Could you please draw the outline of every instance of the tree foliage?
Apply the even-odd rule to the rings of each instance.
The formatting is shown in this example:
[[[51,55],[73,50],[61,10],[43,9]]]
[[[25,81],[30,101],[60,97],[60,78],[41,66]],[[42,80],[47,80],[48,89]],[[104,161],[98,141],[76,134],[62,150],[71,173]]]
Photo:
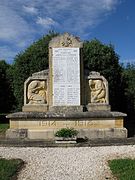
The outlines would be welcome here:
[[[125,103],[126,107],[126,109],[129,117],[130,116],[132,118],[134,118],[135,114],[135,64],[129,64],[124,68],[123,75],[124,79],[126,83],[125,89],[126,105]]]
[[[23,52],[17,55],[15,58],[13,66],[13,82],[14,94],[16,98],[17,102],[17,109],[20,110],[23,104],[23,97],[24,97],[23,93],[24,89],[24,83],[26,79],[34,73],[45,69],[48,68],[48,46],[49,42],[52,38],[53,37],[57,35],[57,33],[51,32],[50,33],[34,43]]]
[[[112,45],[106,45],[102,44],[99,40],[95,39],[91,41],[86,41],[84,44],[84,61],[85,67],[86,67],[91,71],[97,71],[101,73],[107,80],[109,85],[109,93],[110,103],[112,107],[113,110],[122,110],[121,103],[120,103],[123,98],[122,97],[124,92],[123,91],[122,86],[123,88],[122,81],[122,76],[121,78],[122,69],[120,65],[119,64],[119,56],[116,54]]]
[[[14,98],[12,89],[11,84],[11,79],[9,78],[12,78],[8,75],[10,75],[9,72],[10,65],[9,65],[3,60],[1,60],[0,63],[0,113],[6,113],[10,111],[12,109],[14,102],[15,99]]]

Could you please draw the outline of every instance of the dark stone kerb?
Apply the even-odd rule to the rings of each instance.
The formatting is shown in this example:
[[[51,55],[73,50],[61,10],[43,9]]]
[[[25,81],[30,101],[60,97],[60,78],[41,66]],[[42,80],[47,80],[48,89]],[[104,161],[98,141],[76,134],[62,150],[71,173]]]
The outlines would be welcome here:
[[[42,112],[20,112],[14,113],[7,115],[7,118],[14,119],[53,119],[51,118],[56,119],[81,119],[85,118],[83,119],[90,118],[109,118],[126,117],[127,115],[123,113],[119,112],[102,111],[92,111],[94,112],[90,111],[92,112],[83,112],[67,113],[62,113],[46,112],[48,113]]]

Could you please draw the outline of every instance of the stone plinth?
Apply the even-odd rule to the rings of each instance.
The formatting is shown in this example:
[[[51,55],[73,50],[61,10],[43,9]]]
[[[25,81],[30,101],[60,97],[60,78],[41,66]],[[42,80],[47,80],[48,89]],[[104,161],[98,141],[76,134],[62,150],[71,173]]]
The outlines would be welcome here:
[[[101,111],[99,110],[104,111],[110,111],[111,110],[111,106],[109,104],[101,103],[103,104],[97,103],[89,103],[86,107],[88,111]]]
[[[54,135],[56,131],[62,128],[71,127],[79,131],[78,136],[79,137],[91,139],[104,138],[117,138],[115,137],[123,138],[127,137],[127,131],[123,126],[123,117],[127,115],[118,112],[100,111],[93,112],[86,112],[66,113],[59,113],[49,112],[45,113],[27,112],[21,112],[8,115],[8,118],[10,118],[10,128],[7,132],[7,137],[10,138],[15,138],[21,137],[19,138],[40,139],[53,139],[54,141]]]
[[[49,109],[50,112],[64,113],[73,113],[76,112],[74,113],[79,112],[83,112],[84,107],[82,106],[50,106]]]
[[[47,112],[49,110],[49,106],[45,104],[35,105],[28,105],[28,104],[22,107],[22,109],[23,112]]]

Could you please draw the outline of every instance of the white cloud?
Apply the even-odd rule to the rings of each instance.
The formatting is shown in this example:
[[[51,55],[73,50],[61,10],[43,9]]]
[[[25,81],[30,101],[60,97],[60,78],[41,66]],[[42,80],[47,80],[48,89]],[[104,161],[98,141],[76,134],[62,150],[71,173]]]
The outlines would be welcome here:
[[[75,35],[87,38],[87,37],[91,32],[92,28],[98,25],[102,21],[103,21],[105,16],[112,12],[117,6],[117,5],[120,0],[22,0],[1,0],[0,3],[0,46],[3,47],[3,42],[6,43],[6,42],[19,49],[20,47],[20,50],[24,48],[31,42],[37,39],[43,35],[43,34],[47,33],[49,28],[52,28],[58,32],[67,32],[75,34]]]
[[[117,5],[118,1],[116,0],[104,0],[103,7],[108,10],[110,10],[114,9],[115,5]]]
[[[28,32],[28,26],[26,22],[18,15],[12,10],[10,8],[6,7],[0,6],[0,39],[7,40],[13,40],[17,38],[18,36],[23,35],[23,34]]]
[[[51,27],[51,26],[56,24],[56,23],[52,18],[46,17],[47,18],[38,17],[36,23],[41,25],[47,28]]]
[[[44,16],[54,19],[55,17],[55,21],[59,23],[59,27],[60,31],[68,31],[71,33],[76,34],[80,36],[84,36],[88,33],[87,30],[91,31],[91,29],[97,25],[102,21],[104,20],[107,14],[108,14],[114,10],[120,0],[79,0],[75,1],[71,0],[52,0],[54,1],[46,0],[39,0],[42,5],[42,11],[41,11]],[[37,3],[36,5],[36,0],[34,2],[37,7],[38,5]]]
[[[23,6],[25,12],[32,14],[38,14],[38,9],[34,7],[30,6]]]

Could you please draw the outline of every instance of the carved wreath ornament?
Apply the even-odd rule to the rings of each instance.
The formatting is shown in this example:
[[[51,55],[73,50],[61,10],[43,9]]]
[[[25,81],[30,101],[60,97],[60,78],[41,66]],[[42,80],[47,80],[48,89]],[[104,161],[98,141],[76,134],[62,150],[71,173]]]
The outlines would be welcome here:
[[[72,45],[72,41],[70,37],[68,37],[62,42],[62,46],[67,47],[73,46]]]

